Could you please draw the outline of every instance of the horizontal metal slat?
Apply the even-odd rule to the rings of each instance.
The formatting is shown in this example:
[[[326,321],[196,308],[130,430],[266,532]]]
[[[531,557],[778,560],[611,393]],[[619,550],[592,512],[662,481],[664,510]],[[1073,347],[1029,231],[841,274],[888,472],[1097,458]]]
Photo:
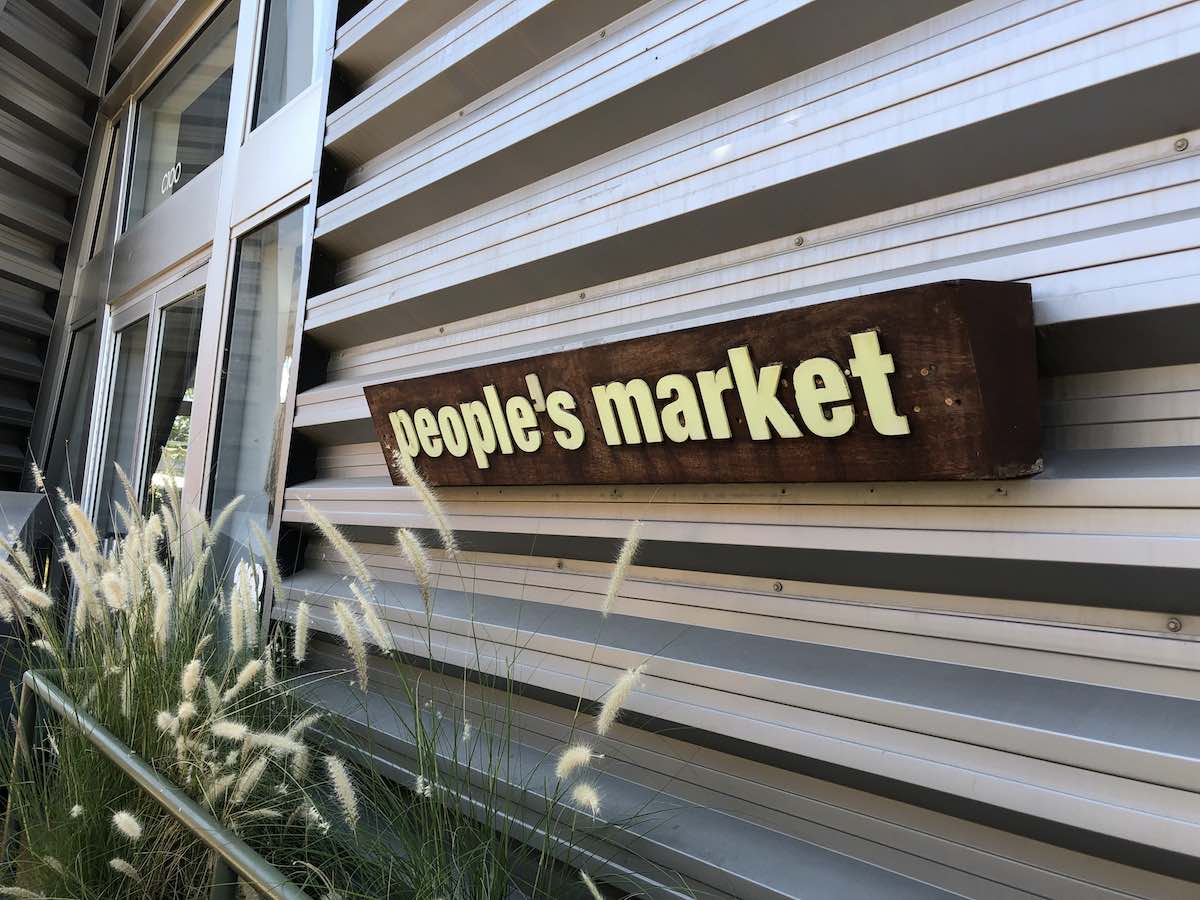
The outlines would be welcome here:
[[[88,86],[89,66],[78,56],[55,35],[46,33],[33,25],[14,16],[12,10],[0,11],[0,45],[60,85],[83,97],[89,97],[93,94]]]
[[[835,181],[853,171],[855,182],[891,171],[887,154],[923,150],[931,163],[943,142],[983,139],[970,125],[988,130],[1015,116],[1007,127],[1028,127],[1050,138],[1053,122],[1034,123],[1038,117],[1070,118],[1070,105],[1114,91],[1106,102],[1122,103],[1149,91],[1156,80],[1175,81],[1192,62],[1200,68],[1200,58],[1170,58],[1178,44],[1167,40],[1163,29],[1183,28],[1193,14],[1200,33],[1200,9],[1189,7],[1148,18],[1110,31],[1055,52],[1016,63],[996,92],[985,86],[991,74],[913,99],[913,110],[889,106],[875,123],[866,114],[847,129],[809,131],[815,143],[806,155],[775,131],[755,128],[739,145],[739,153],[714,165],[706,148],[687,156],[696,173],[687,175],[676,158],[621,181],[619,191],[561,197],[537,209],[536,215],[506,216],[489,223],[475,217],[459,239],[412,242],[409,252],[392,252],[389,263],[367,277],[309,300],[308,329],[342,347],[356,330],[370,328],[395,333],[536,299],[529,286],[536,283],[541,296],[566,288],[565,277],[577,282],[579,266],[614,276],[676,262],[680,252],[700,257],[734,232],[749,241],[790,203],[777,177],[801,191],[816,205],[845,195],[846,184],[833,191]],[[767,207],[741,205],[737,228],[698,227],[724,203],[752,195]],[[980,180],[1011,174],[1015,157],[1007,156],[1003,172],[973,167],[962,176]],[[1124,121],[1136,130],[1135,120],[1144,113],[1154,118],[1150,105],[1140,98]],[[1138,31],[1146,32],[1142,53],[1125,52]],[[1113,66],[1126,69],[1134,57],[1147,67],[1123,77]],[[874,204],[895,193],[893,181],[872,194]],[[847,152],[862,161],[872,159],[870,168],[849,167]],[[844,102],[828,110],[834,118],[852,114]],[[806,181],[822,172],[819,190]],[[634,243],[639,227],[654,229]],[[750,147],[764,142],[772,147],[752,152]],[[1030,65],[1027,80],[1017,70]],[[818,128],[810,115],[804,127]],[[949,157],[939,167],[949,173]]]
[[[850,512],[849,519],[813,519],[813,510],[797,509],[786,513],[774,507],[757,507],[751,516],[727,512],[724,506],[702,506],[695,513],[674,515],[669,507],[658,505],[627,506],[623,515],[618,504],[541,503],[525,505],[498,500],[486,503],[447,503],[447,513],[456,530],[532,534],[542,533],[623,539],[633,518],[643,519],[645,540],[796,548],[927,555],[936,547],[936,555],[1054,561],[1099,564],[1195,568],[1200,537],[1188,523],[1196,521],[1190,512],[1180,510],[1181,533],[1121,529],[1119,516],[1114,517],[1108,531],[1088,530],[1093,510],[1065,514],[1056,531],[1053,524],[1037,525],[1049,511],[1033,512],[1025,523],[1014,519],[1010,528],[1001,527],[998,517],[964,509],[946,510],[947,515],[960,517],[957,524],[945,519],[938,526],[916,527],[901,516],[892,522],[872,518],[865,506]],[[286,521],[308,521],[298,501],[305,497],[337,524],[385,527],[429,527],[427,515],[409,488],[393,486],[389,480],[369,478],[337,483],[306,483],[289,488],[283,516]],[[922,509],[922,521],[933,511]],[[1150,522],[1160,514],[1147,512]]]
[[[719,733],[735,734],[741,739],[969,797],[975,800],[1131,840],[1185,853],[1200,824],[1200,813],[1193,794],[1011,754],[808,711],[798,720],[776,705],[740,695],[732,705],[721,690],[656,677],[653,659],[643,687],[626,708],[658,718]],[[644,661],[644,655],[603,656],[606,661],[574,664],[567,659],[525,649],[512,657],[487,640],[438,635],[431,640],[435,658],[471,669],[507,673],[517,680],[565,693],[592,698],[602,693],[624,666]],[[421,656],[429,654],[430,637],[402,632],[395,635],[400,648]],[[316,617],[330,631],[333,624],[319,611]],[[294,606],[281,611],[285,619],[294,615]]]
[[[475,0],[373,0],[340,28],[337,33],[334,54],[336,64],[352,78],[361,81],[378,71],[472,6]]]
[[[450,27],[397,60],[364,90],[328,117],[325,148],[348,167],[356,166],[390,148],[407,137],[451,115],[641,4],[644,0],[610,0],[602,5],[584,0],[495,0],[475,6]]]

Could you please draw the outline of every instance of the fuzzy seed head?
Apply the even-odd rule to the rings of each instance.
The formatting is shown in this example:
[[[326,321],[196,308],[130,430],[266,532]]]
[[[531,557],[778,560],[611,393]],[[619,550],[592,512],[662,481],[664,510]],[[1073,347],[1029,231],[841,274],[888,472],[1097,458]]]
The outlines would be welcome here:
[[[164,654],[168,644],[172,623],[174,597],[164,570],[158,563],[154,563],[149,566],[150,583],[155,602],[154,609],[154,619],[155,641],[160,653]]]
[[[593,900],[605,900],[597,885],[587,873],[581,870],[580,874],[582,882],[588,890]]]
[[[413,569],[415,578],[421,593],[427,617],[432,613],[431,593],[432,589],[431,566],[425,546],[417,536],[408,529],[398,529],[395,542]]]
[[[21,900],[44,900],[44,895],[36,893],[28,889],[16,886],[0,886],[0,896],[16,898],[21,898]]]
[[[137,870],[125,859],[119,857],[115,857],[109,860],[109,865],[112,869],[134,881],[141,881],[140,876]]]
[[[76,819],[82,816],[85,811],[83,806],[79,804],[74,804],[68,813],[72,819]]]
[[[301,602],[297,611],[295,623],[293,653],[294,660],[298,663],[302,663],[306,658],[310,621],[310,606],[305,602]]]
[[[347,604],[343,601],[336,601],[334,611],[340,632],[346,641],[356,668],[360,690],[366,692],[368,680],[367,655],[359,624]]]
[[[262,756],[249,765],[237,781],[232,799],[235,804],[243,802],[258,784],[267,767],[269,761],[267,757]]]
[[[416,776],[414,784],[414,790],[417,795],[426,798],[432,797],[433,787],[432,782],[422,774]]]
[[[364,585],[370,585],[373,580],[369,570],[358,552],[340,530],[322,513],[306,499],[301,499],[301,505],[313,524],[348,566],[356,579]]]
[[[179,730],[179,720],[167,710],[157,712],[156,723],[159,730],[167,734],[173,735],[177,735]]]
[[[620,549],[601,609],[603,616],[607,616],[617,600],[628,570],[631,565],[640,543],[641,522],[635,519]]]
[[[245,740],[249,732],[249,728],[244,723],[227,719],[215,721],[209,729],[214,737],[240,742]]]
[[[202,673],[202,662],[198,659],[193,659],[184,667],[181,677],[181,690],[185,700],[190,700],[194,697],[196,689],[199,684]]]
[[[141,839],[143,832],[141,824],[133,814],[127,811],[119,811],[112,816],[112,823],[114,828],[132,842],[136,842]]]
[[[382,651],[386,653],[393,651],[395,646],[390,629],[385,623],[379,613],[373,598],[368,596],[356,583],[352,583],[351,589],[359,604],[362,617],[372,638],[372,642]]]
[[[625,671],[608,693],[596,721],[596,733],[602,736],[606,734],[615,722],[619,713],[630,695],[640,682],[645,666],[641,665]]]
[[[427,514],[432,520],[438,532],[445,551],[452,558],[458,558],[459,550],[456,536],[450,526],[449,521],[436,495],[419,473],[413,459],[407,453],[396,452],[393,457],[405,482],[415,491]]]
[[[253,732],[247,735],[247,742],[252,746],[267,748],[281,755],[295,754],[304,750],[304,745],[287,735],[268,732]]]
[[[599,815],[600,807],[600,797],[598,791],[589,783],[579,783],[574,786],[571,793],[572,800],[576,805],[587,809],[594,817]]]
[[[121,576],[116,571],[108,571],[101,577],[101,591],[108,607],[115,612],[125,612],[128,606],[128,596],[125,583]]]
[[[593,759],[598,758],[590,746],[583,744],[577,744],[564,749],[559,756],[555,772],[558,779],[563,780],[567,778],[578,769],[590,765]]]
[[[244,690],[262,670],[264,664],[258,659],[254,659],[247,662],[240,671],[234,683],[224,694],[221,699],[223,703],[228,703]]]
[[[359,816],[357,796],[346,765],[338,756],[328,755],[323,759],[345,820],[352,829],[356,828]]]
[[[43,611],[53,608],[53,599],[46,593],[31,584],[24,584],[19,591],[20,597],[30,606]]]

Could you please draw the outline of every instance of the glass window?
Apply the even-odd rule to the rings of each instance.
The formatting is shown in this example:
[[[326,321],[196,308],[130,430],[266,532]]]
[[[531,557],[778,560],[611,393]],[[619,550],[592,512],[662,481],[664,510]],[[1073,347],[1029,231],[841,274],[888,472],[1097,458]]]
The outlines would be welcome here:
[[[185,466],[190,436],[191,416],[204,296],[202,289],[164,309],[161,315],[157,371],[147,430],[148,437],[145,475],[142,490],[154,507],[165,498],[165,492],[172,483],[179,492],[183,491]]]
[[[144,319],[127,327],[118,334],[111,407],[101,471],[96,520],[101,537],[113,536],[118,524],[112,513],[112,506],[114,499],[124,503],[124,497],[113,466],[118,463],[132,478],[137,448],[136,437],[145,357],[149,330],[148,320]]]
[[[120,160],[121,129],[117,124],[111,134],[102,185],[101,200],[94,225],[89,259],[93,258],[106,244],[110,236],[110,227],[109,218],[111,206],[117,189]]]
[[[52,496],[59,487],[70,499],[79,500],[81,493],[92,402],[97,367],[96,342],[97,329],[94,322],[75,331],[71,338],[67,364],[57,417],[43,472],[48,491]]]
[[[236,38],[237,4],[227,4],[142,99],[139,105],[132,175],[126,225],[130,225],[153,210],[222,156],[229,110]]]
[[[293,359],[293,345],[300,288],[300,270],[303,229],[303,209],[297,209],[247,235],[239,244],[234,298],[228,331],[212,498],[214,510],[241,494],[244,499],[224,529],[227,540],[250,547],[251,523],[266,531],[278,476],[276,470]]]
[[[268,0],[264,28],[257,96],[253,120],[253,128],[268,119],[311,84],[317,59],[316,44],[321,18],[328,0]]]

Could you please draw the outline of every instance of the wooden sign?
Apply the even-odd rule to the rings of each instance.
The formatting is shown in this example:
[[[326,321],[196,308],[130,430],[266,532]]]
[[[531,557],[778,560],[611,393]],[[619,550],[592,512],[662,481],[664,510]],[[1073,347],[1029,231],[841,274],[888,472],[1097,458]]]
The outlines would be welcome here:
[[[438,485],[797,482],[993,479],[1019,477],[1040,471],[1038,392],[1030,288],[1023,284],[962,281],[932,284],[525,359],[365,387],[365,395],[395,483],[402,484],[394,453],[408,453],[430,483]]]

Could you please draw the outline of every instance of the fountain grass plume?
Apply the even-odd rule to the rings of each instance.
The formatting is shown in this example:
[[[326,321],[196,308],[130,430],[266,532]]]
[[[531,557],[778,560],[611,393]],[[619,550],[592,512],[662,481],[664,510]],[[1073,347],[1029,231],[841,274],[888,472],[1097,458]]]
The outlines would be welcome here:
[[[586,808],[594,818],[600,813],[600,796],[595,787],[588,783],[577,783],[571,791],[571,799],[578,806]]]
[[[301,498],[301,505],[313,524],[322,535],[333,547],[350,569],[355,578],[367,588],[372,584],[373,579],[362,557],[341,531],[322,513],[306,499]]]
[[[426,512],[433,521],[442,543],[443,548],[451,558],[457,558],[459,554],[459,547],[456,536],[437,496],[420,474],[412,457],[405,453],[395,452],[393,456],[404,480],[416,493]]]
[[[421,593],[427,617],[431,614],[432,609],[431,598],[431,567],[426,549],[418,536],[405,527],[396,532],[396,542],[402,553],[413,569],[415,578]]]
[[[181,692],[185,700],[191,700],[195,695],[196,689],[200,682],[203,670],[203,662],[197,658],[193,658],[183,669],[180,680]]]
[[[334,606],[334,611],[339,630],[349,649],[357,672],[360,690],[366,692],[368,680],[367,653],[358,622],[348,605],[343,601],[337,601]]]
[[[560,754],[555,771],[556,777],[560,780],[564,780],[577,770],[591,764],[592,760],[600,758],[589,745],[577,744],[565,748]]]
[[[256,522],[251,522],[250,528],[258,547],[258,551],[262,556],[272,590],[273,595],[279,596],[282,590],[282,580],[278,566],[278,559],[269,539]]]
[[[584,871],[580,870],[579,874],[583,883],[589,892],[593,900],[606,900],[594,880]]]
[[[357,827],[359,816],[359,806],[356,792],[348,770],[345,764],[339,757],[332,755],[326,755],[323,759],[340,807],[347,824],[353,829]]]
[[[635,520],[622,544],[611,575],[606,595],[601,607],[602,616],[607,617],[618,598],[620,590],[640,544],[642,524],[639,520]]]
[[[389,653],[396,649],[390,630],[380,615],[373,598],[368,596],[364,590],[356,583],[351,583],[351,589],[359,604],[362,618],[373,641],[382,652]]]
[[[302,663],[306,658],[310,624],[310,606],[305,602],[301,602],[298,607],[295,622],[293,640],[293,659],[298,663]]]
[[[227,704],[239,695],[262,671],[263,663],[260,659],[252,659],[245,664],[238,673],[234,683],[221,697],[222,704]]]
[[[115,857],[109,860],[109,865],[112,869],[136,882],[140,882],[141,878],[139,873],[135,867],[125,859],[121,857]]]
[[[602,736],[608,733],[632,691],[638,686],[645,669],[645,665],[640,665],[623,673],[606,695],[596,722],[595,729],[597,734]]]
[[[155,641],[161,655],[166,653],[172,624],[172,617],[174,601],[174,595],[168,582],[168,578],[162,566],[157,563],[152,563],[149,567],[150,582],[155,597],[154,616]]]
[[[112,815],[112,823],[115,829],[130,841],[136,843],[143,837],[143,827],[135,816],[130,812],[123,810]]]
[[[260,756],[246,768],[236,782],[232,799],[233,804],[240,804],[251,794],[258,785],[269,764],[269,758],[265,756]]]

